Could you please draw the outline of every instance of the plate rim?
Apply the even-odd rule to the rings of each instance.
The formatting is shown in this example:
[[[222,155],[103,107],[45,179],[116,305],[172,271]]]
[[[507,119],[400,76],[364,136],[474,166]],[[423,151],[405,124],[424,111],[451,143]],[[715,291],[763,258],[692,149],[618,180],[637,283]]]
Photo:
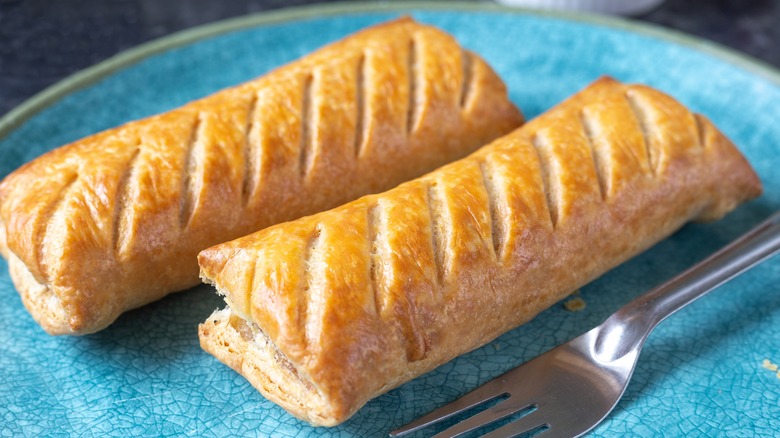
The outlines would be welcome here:
[[[90,86],[122,69],[130,67],[149,57],[220,35],[251,28],[287,23],[315,18],[325,18],[342,15],[388,12],[410,13],[421,11],[480,12],[542,17],[602,27],[637,34],[694,50],[726,62],[780,86],[780,69],[764,61],[714,42],[673,29],[625,18],[579,12],[551,10],[541,10],[488,3],[419,1],[396,1],[388,3],[344,2],[298,6],[254,13],[221,20],[196,26],[145,42],[126,50],[121,51],[104,60],[69,75],[50,85],[22,102],[0,118],[0,141],[4,140],[14,131],[35,115],[69,95]]]

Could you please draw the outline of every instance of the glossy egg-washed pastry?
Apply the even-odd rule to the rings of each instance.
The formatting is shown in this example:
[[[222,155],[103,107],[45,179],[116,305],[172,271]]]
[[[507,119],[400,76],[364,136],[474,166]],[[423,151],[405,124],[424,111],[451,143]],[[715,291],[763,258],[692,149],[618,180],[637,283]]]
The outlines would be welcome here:
[[[714,220],[761,192],[760,181],[738,150],[706,117],[692,113],[667,95],[646,86],[624,84],[605,78],[524,126],[467,157],[382,194],[365,197],[332,210],[284,224],[203,251],[199,256],[202,277],[224,295],[228,308],[216,312],[198,329],[202,347],[245,377],[268,398],[311,424],[333,426],[347,419],[368,400],[489,341],[524,322],[578,288],[680,228],[689,220]]]
[[[461,157],[522,124],[522,116],[509,100],[504,84],[480,57],[461,48],[449,34],[406,18],[364,30],[250,82],[217,93],[174,110],[88,137],[43,155],[12,173],[0,185],[0,251],[9,261],[11,275],[26,307],[45,330],[53,334],[85,334],[104,328],[123,312],[199,283],[197,253],[203,249],[275,224],[331,208],[366,194],[383,191]]]

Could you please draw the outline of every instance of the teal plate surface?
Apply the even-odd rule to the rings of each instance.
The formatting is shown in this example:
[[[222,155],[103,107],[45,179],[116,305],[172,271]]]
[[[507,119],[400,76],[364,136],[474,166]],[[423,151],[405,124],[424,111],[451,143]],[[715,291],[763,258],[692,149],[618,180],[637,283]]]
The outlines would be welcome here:
[[[780,77],[771,70],[732,53],[687,38],[614,20],[580,16],[536,14],[487,6],[414,4],[389,6],[341,5],[248,17],[191,31],[144,46],[70,79],[36,97],[0,121],[0,177],[47,150],[126,121],[164,111],[227,86],[243,82],[361,28],[406,13],[451,32],[465,46],[482,54],[507,82],[512,98],[529,116],[535,116],[603,74],[664,89],[696,111],[706,114],[741,147],[765,183],[765,194],[716,223],[691,225],[581,290],[587,309],[571,313],[558,304],[527,324],[474,351],[372,401],[340,428],[312,429],[262,397],[244,379],[198,348],[197,324],[223,303],[209,287],[197,287],[128,313],[103,332],[85,337],[50,337],[43,332],[24,309],[8,275],[6,262],[0,260],[0,428],[2,436],[53,435],[336,436],[380,436],[511,368],[595,326],[624,303],[722,246],[780,207]],[[763,365],[780,361],[780,258],[757,267],[670,318],[651,335],[625,395],[611,416],[591,433],[597,436],[774,435],[780,428],[780,376]]]

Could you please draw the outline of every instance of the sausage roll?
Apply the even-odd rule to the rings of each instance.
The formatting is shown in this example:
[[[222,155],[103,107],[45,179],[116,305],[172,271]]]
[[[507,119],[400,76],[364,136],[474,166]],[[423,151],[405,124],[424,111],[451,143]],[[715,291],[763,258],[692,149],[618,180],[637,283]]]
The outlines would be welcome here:
[[[274,227],[204,250],[199,256],[202,279],[215,285],[229,307],[215,312],[198,330],[202,347],[248,379],[264,395],[298,417],[315,425],[332,426],[343,422],[370,399],[485,343],[525,322],[581,286],[674,232],[689,220],[716,220],[741,202],[761,194],[761,182],[738,150],[706,117],[691,112],[665,94],[643,85],[625,85],[605,77],[545,114],[461,160],[381,194],[367,196],[341,207]]]
[[[450,35],[407,18],[367,29],[250,82],[217,93],[174,110],[100,133],[47,153],[10,174],[0,185],[0,250],[7,259],[14,282],[27,309],[47,332],[54,334],[83,334],[103,329],[123,312],[199,283],[197,255],[204,248],[289,220],[331,208],[367,194],[381,192],[472,152],[485,143],[513,130],[522,122],[522,114],[510,102],[503,82],[479,56],[461,48]]]

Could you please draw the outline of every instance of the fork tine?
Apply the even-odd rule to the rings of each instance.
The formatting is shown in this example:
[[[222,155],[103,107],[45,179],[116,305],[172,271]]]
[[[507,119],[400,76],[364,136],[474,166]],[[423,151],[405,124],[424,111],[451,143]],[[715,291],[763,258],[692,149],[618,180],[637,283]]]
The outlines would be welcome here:
[[[481,438],[499,438],[514,437],[523,433],[528,432],[544,425],[548,425],[548,419],[541,415],[538,409],[516,420],[482,436]]]
[[[457,437],[501,419],[534,405],[532,403],[515,400],[510,396],[510,398],[490,408],[464,420],[441,432],[434,436],[434,438]]]
[[[504,387],[506,381],[502,375],[453,401],[425,415],[402,427],[390,432],[390,437],[398,437],[406,435],[426,427],[436,424],[462,412],[508,394]]]

